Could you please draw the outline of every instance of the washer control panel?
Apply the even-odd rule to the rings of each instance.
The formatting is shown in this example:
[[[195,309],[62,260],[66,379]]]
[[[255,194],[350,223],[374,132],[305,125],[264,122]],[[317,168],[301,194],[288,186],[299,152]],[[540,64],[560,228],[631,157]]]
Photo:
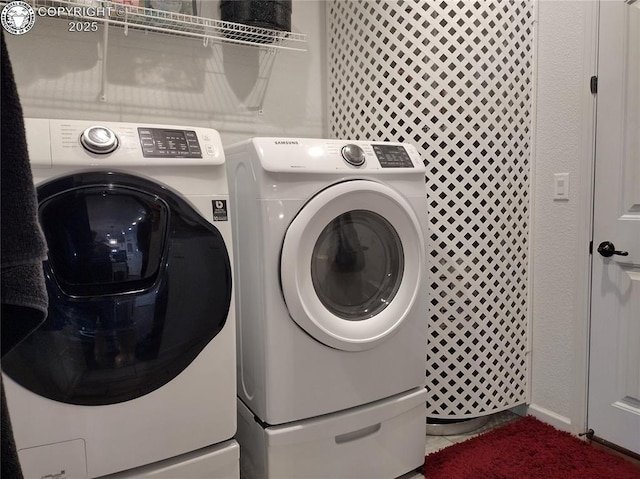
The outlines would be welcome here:
[[[202,158],[202,153],[196,132],[192,130],[163,129],[159,128],[138,127],[138,133],[142,148],[143,157]]]
[[[139,124],[119,122],[97,122],[74,120],[40,119],[25,118],[25,125],[31,165],[37,167],[50,167],[54,165],[66,165],[73,166],[86,165],[133,166],[137,165],[152,166],[190,166],[223,165],[225,160],[221,138],[216,130],[208,128],[153,124]]]

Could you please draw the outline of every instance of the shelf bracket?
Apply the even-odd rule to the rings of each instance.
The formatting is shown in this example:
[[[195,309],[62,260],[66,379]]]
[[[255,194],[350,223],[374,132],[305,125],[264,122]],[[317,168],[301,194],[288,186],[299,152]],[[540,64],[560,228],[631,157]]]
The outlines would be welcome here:
[[[105,103],[107,100],[107,62],[108,48],[109,26],[109,21],[105,18],[104,24],[103,37],[102,60],[102,71],[100,101]]]
[[[265,70],[261,75],[264,79],[264,84],[260,96],[259,103],[256,109],[258,115],[264,115],[264,100],[267,93],[272,71],[274,66],[278,51],[275,49],[267,48],[263,50],[263,55],[267,57],[266,62]]]

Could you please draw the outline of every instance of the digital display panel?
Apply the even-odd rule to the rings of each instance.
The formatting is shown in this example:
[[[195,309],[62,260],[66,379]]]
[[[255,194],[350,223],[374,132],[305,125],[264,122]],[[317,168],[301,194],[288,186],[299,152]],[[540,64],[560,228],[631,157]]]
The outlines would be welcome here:
[[[375,154],[379,161],[382,168],[413,168],[414,166],[408,153],[403,146],[395,145],[373,144],[373,149]]]
[[[144,157],[155,158],[202,158],[202,152],[195,131],[151,128],[138,128],[138,132]]]

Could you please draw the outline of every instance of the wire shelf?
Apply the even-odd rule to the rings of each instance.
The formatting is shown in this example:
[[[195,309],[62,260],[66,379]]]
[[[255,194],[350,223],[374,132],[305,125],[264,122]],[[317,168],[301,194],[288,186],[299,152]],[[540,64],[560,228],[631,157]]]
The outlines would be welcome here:
[[[159,10],[109,1],[83,0],[70,1],[64,0],[26,0],[37,12],[47,13],[40,8],[48,9],[55,17],[88,21],[97,21],[124,28],[125,36],[130,28],[169,35],[185,36],[202,39],[204,45],[219,43],[231,43],[256,46],[263,48],[302,51],[306,51],[307,34],[282,31],[257,27],[242,24]]]

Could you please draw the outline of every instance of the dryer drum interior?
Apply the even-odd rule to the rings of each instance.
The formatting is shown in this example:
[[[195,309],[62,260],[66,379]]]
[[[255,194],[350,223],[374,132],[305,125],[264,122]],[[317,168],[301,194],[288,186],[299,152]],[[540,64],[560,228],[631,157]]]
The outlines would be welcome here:
[[[311,276],[313,285],[318,297],[327,309],[340,318],[353,321],[363,320],[373,317],[386,307],[394,298],[401,283],[404,267],[404,255],[401,240],[392,225],[384,218],[375,212],[364,210],[354,210],[342,214],[333,219],[321,233],[314,247],[311,262]]]
[[[49,302],[48,318],[42,326],[3,359],[2,370],[15,381],[36,394],[61,402],[84,405],[105,405],[131,400],[156,390],[180,374],[224,327],[231,301],[231,269],[228,254],[221,233],[178,194],[157,183],[129,174],[91,171],[58,178],[38,187],[39,216],[49,249],[45,270]]]

